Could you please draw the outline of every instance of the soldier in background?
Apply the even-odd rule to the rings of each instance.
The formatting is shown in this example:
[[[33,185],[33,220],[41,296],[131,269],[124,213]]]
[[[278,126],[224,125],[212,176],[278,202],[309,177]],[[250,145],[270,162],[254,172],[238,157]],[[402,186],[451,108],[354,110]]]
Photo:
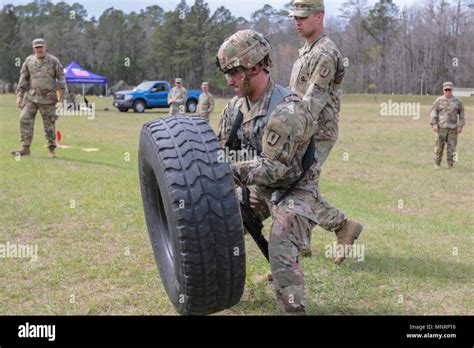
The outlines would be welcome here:
[[[323,28],[325,9],[323,0],[293,0],[293,11],[290,17],[294,18],[298,33],[305,41],[304,47],[299,50],[299,56],[293,67],[289,88],[299,96],[307,103],[310,110],[316,118],[319,130],[316,136],[316,148],[318,152],[321,165],[323,165],[336,142],[338,137],[338,127],[340,107],[340,88],[344,75],[344,69],[342,56],[334,42],[324,33]]]
[[[182,86],[182,78],[175,78],[175,87],[171,89],[168,95],[168,103],[170,106],[169,115],[184,114],[186,111],[187,94],[187,90]]]
[[[33,138],[34,122],[38,109],[42,116],[43,120],[45,136],[48,142],[48,156],[52,158],[56,157],[55,149],[56,147],[56,132],[55,123],[58,117],[56,113],[56,105],[58,101],[56,82],[57,79],[61,102],[63,103],[67,93],[67,90],[63,67],[58,59],[47,52],[47,47],[44,39],[39,38],[34,40],[32,44],[35,54],[28,56],[23,65],[20,72],[20,77],[17,90],[17,99],[16,104],[22,110],[20,120],[21,139],[22,149],[10,151],[12,155],[16,155],[25,156],[30,155],[30,148]]]
[[[304,100],[317,123],[317,132],[315,136],[315,145],[319,158],[320,166],[324,164],[337,140],[338,136],[338,127],[340,107],[340,88],[344,75],[344,69],[342,56],[334,42],[324,33],[323,28],[325,9],[323,0],[293,0],[293,11],[290,16],[294,19],[298,33],[305,41],[304,47],[299,50],[299,56],[293,67],[289,88]],[[322,227],[327,230],[324,226],[334,217],[334,210],[338,210],[337,215],[344,215],[337,208],[333,207],[322,197],[314,208]],[[362,225],[356,222],[351,221],[351,230],[354,234],[345,235],[336,233],[338,245],[348,244],[352,245],[355,239],[355,231],[362,231]],[[335,259],[337,264],[342,263],[345,258],[343,254]]]
[[[213,95],[209,92],[209,86],[208,82],[203,82],[201,87],[202,91],[202,92],[199,97],[199,100],[197,108],[198,112],[199,115],[206,119],[209,124],[210,116],[210,115],[214,109],[214,99]]]
[[[455,157],[458,135],[462,133],[463,128],[465,125],[465,113],[463,104],[460,99],[459,99],[453,95],[453,83],[449,82],[445,82],[443,85],[443,95],[437,98],[432,107],[430,124],[431,124],[433,131],[437,133],[436,138],[436,143],[434,157],[436,169],[440,169],[445,144],[447,144],[447,157],[448,167],[452,170],[456,161]]]

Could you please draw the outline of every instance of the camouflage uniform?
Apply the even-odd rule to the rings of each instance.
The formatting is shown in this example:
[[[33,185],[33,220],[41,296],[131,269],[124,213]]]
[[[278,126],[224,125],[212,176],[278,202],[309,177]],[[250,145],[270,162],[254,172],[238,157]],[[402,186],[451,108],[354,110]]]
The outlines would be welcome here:
[[[28,147],[32,144],[35,117],[38,109],[42,116],[43,120],[45,136],[48,142],[48,147],[52,148],[56,148],[56,135],[55,122],[58,118],[55,104],[58,102],[56,88],[56,81],[57,79],[61,100],[64,100],[67,90],[63,67],[58,59],[47,52],[45,58],[39,58],[34,55],[28,56],[21,69],[17,93],[18,98],[25,99],[25,105],[22,110],[20,119],[21,141],[22,145]]]
[[[340,107],[340,89],[344,74],[343,58],[337,47],[331,39],[323,33],[311,43],[307,43],[299,51],[299,56],[293,67],[289,88],[305,101],[313,115],[317,118],[318,130],[316,137],[316,148],[319,154],[321,166],[323,165],[336,142],[338,137],[338,127]],[[316,11],[324,10],[324,0],[295,0],[293,4],[294,10],[291,16],[306,17]]]
[[[243,162],[232,163],[233,174],[251,190],[251,205],[262,220],[271,215],[273,220],[269,240],[269,250],[270,262],[278,303],[283,311],[289,314],[305,314],[306,300],[305,278],[301,268],[300,255],[310,254],[311,246],[311,230],[319,222],[315,209],[320,201],[319,178],[320,167],[317,161],[303,174],[303,158],[317,129],[315,120],[304,102],[294,94],[284,98],[270,115],[268,110],[272,94],[279,89],[270,78],[268,85],[264,93],[252,107],[247,99],[235,97],[228,104],[224,110],[218,132],[221,143],[226,142],[235,119],[236,110],[242,111],[244,118],[237,134],[242,150],[255,151],[261,156],[257,159]],[[250,30],[244,30],[235,34],[222,45],[218,55],[221,69],[225,72],[226,58],[231,57],[252,44],[254,37],[263,44],[263,36]],[[258,57],[262,55],[250,50],[249,56],[240,57],[237,64],[245,65],[246,59],[250,60],[249,67],[259,62]],[[272,194],[276,191],[284,192],[295,183],[297,183],[277,205],[272,203]],[[337,215],[332,223],[334,229],[341,229],[346,221],[345,216]]]
[[[317,150],[321,167],[326,160],[338,137],[338,124],[340,107],[339,90],[344,74],[344,68],[341,55],[335,44],[323,33],[311,44],[306,43],[303,48],[299,50],[299,57],[293,67],[289,88],[306,102],[313,116],[317,121],[317,132],[315,136],[316,152]],[[343,212],[332,206],[322,196],[320,202],[315,208],[321,225],[325,230],[333,231],[332,222],[339,216],[344,216]],[[293,3],[294,9],[291,16],[306,17],[315,11],[324,10],[323,0],[298,0]]]
[[[465,114],[463,103],[456,97],[448,98],[444,96],[440,96],[433,104],[431,114],[431,120],[430,122],[432,126],[438,126],[438,131],[436,137],[436,143],[434,155],[434,160],[437,165],[441,164],[445,144],[447,144],[447,161],[450,166],[454,165],[455,161],[455,156],[458,136],[457,132],[457,128],[463,128],[465,125]]]
[[[210,115],[214,109],[214,98],[212,94],[208,92],[204,92],[200,94],[197,108],[198,112],[199,115],[203,117],[209,122],[210,116]],[[203,86],[208,86],[207,84],[203,84]]]
[[[168,104],[170,104],[170,106],[169,115],[184,114],[186,111],[187,94],[187,90],[183,87],[176,87],[172,88],[168,95]],[[172,104],[171,105],[171,100],[172,100],[176,101]],[[180,81],[182,79],[176,79],[176,82]]]

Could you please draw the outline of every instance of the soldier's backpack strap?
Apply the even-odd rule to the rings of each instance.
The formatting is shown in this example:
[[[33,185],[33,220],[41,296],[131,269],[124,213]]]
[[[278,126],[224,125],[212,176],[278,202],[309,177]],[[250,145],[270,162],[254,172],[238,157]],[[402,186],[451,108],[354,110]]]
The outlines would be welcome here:
[[[234,121],[231,130],[230,134],[225,144],[225,147],[227,147],[231,150],[241,150],[237,148],[237,134],[238,130],[242,124],[244,115],[240,109],[241,108],[236,108],[236,102],[233,106],[233,116],[235,115],[235,117],[231,117],[235,120]]]
[[[275,85],[275,87],[272,93],[267,111],[267,113],[269,116],[274,112],[276,108],[285,98],[296,94],[291,91],[290,90],[279,85]]]

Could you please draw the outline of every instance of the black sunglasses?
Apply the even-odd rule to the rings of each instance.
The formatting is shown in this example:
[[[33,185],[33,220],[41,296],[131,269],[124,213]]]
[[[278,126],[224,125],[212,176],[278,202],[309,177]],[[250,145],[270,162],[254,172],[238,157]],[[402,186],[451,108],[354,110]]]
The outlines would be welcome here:
[[[225,75],[232,76],[233,76],[238,73],[242,72],[244,70],[240,67],[237,67],[233,68],[225,72]]]

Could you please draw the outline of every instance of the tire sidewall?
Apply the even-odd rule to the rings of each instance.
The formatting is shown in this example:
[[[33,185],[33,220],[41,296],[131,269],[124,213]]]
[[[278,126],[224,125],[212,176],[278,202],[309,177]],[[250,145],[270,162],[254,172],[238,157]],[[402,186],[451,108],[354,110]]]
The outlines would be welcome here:
[[[155,145],[152,141],[152,136],[147,130],[143,130],[140,139],[139,167],[140,171],[141,185],[142,195],[145,191],[149,203],[151,203],[151,189],[144,184],[144,179],[151,174],[144,171],[144,166],[149,165],[154,173],[154,177],[161,193],[161,197],[168,224],[170,236],[171,246],[173,250],[174,260],[173,264],[174,270],[169,268],[164,255],[166,252],[162,243],[159,237],[159,226],[152,219],[156,214],[145,214],[146,221],[150,238],[156,246],[153,250],[158,269],[167,294],[179,313],[184,312],[185,298],[182,302],[180,296],[184,294],[183,287],[184,287],[181,251],[179,249],[179,232],[177,228],[177,221],[176,216],[172,210],[172,203],[166,201],[166,197],[170,197],[169,184],[164,173],[161,173],[160,168],[164,167],[160,157],[157,153],[157,149]],[[146,209],[154,209],[153,204],[149,204]]]

